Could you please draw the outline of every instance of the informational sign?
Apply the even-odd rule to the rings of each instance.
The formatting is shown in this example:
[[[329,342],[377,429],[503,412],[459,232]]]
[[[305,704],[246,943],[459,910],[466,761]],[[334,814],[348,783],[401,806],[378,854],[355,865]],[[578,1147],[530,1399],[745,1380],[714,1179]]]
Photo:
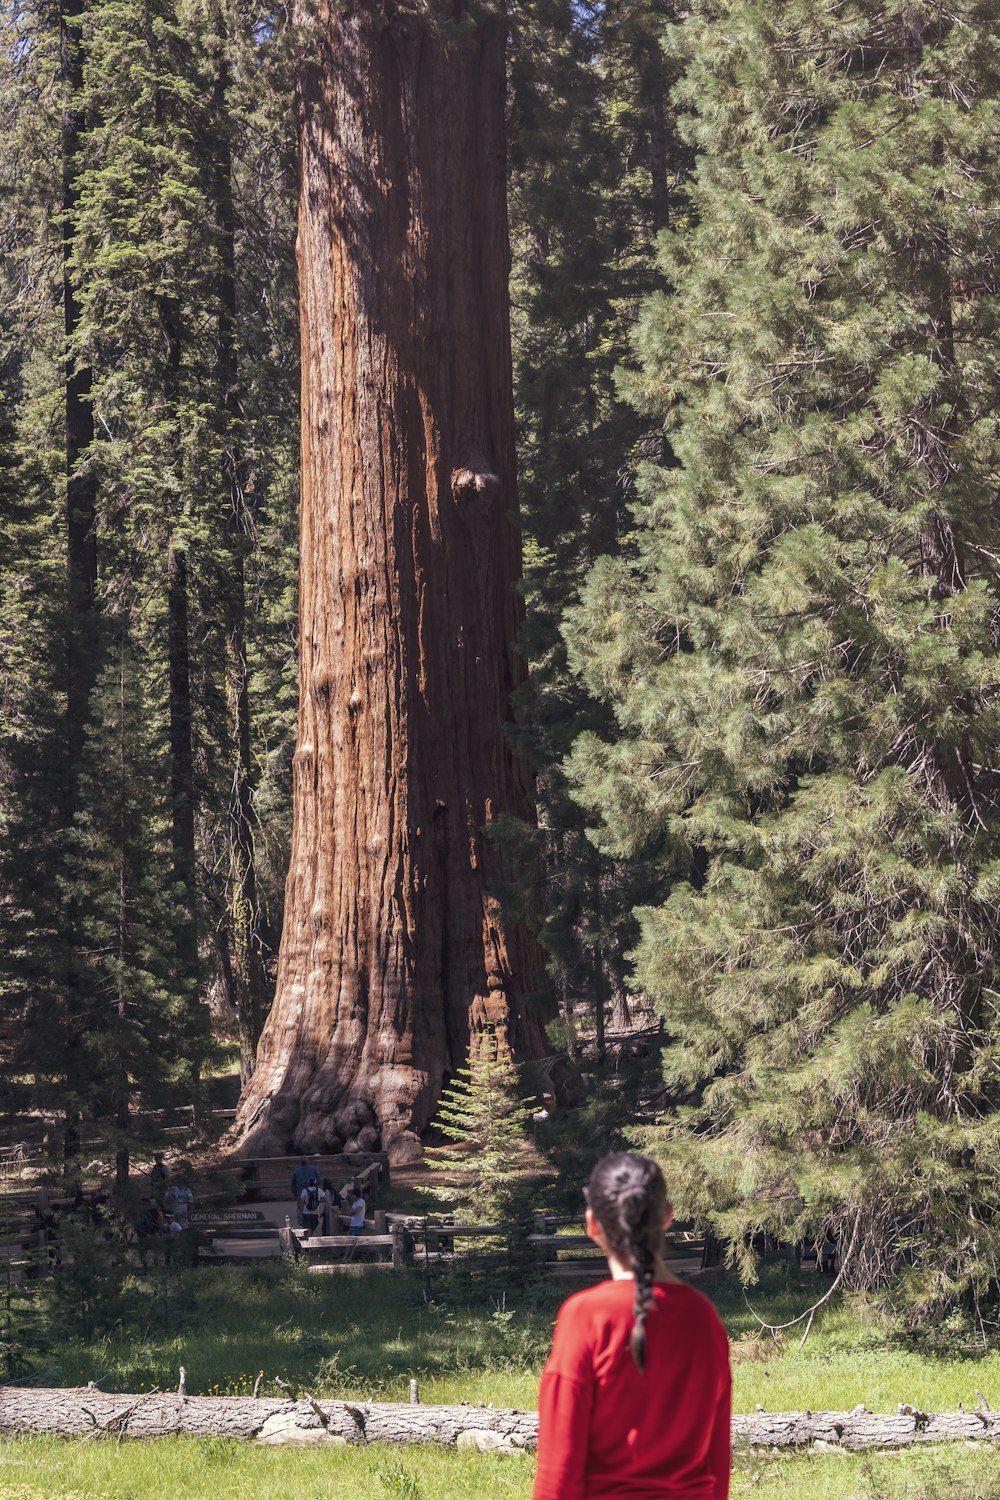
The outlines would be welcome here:
[[[188,1216],[188,1223],[192,1225],[207,1224],[252,1224],[268,1222],[262,1212],[251,1209],[231,1209],[225,1210],[191,1212]]]

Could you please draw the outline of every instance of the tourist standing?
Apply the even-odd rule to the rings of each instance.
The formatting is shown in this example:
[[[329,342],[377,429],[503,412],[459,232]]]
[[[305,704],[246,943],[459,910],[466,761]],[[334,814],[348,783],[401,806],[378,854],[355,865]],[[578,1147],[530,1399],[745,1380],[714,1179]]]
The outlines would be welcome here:
[[[150,1193],[159,1203],[162,1199],[169,1181],[169,1170],[166,1166],[162,1152],[157,1152],[154,1157],[154,1163],[150,1173]]]
[[[731,1382],[727,1336],[708,1299],[667,1270],[662,1233],[672,1216],[660,1168],[648,1157],[623,1153],[604,1158],[593,1170],[587,1192],[586,1231],[607,1254],[611,1279],[570,1297],[560,1310],[539,1393],[539,1435],[533,1500],[606,1500],[627,1495],[636,1500],[727,1500],[729,1490]]]
[[[193,1193],[186,1180],[178,1178],[170,1183],[164,1196],[164,1207],[167,1213],[183,1227],[187,1226],[189,1213],[193,1206],[194,1200]]]
[[[365,1225],[366,1201],[353,1180],[345,1189],[343,1202],[347,1205],[350,1216],[349,1225],[349,1235],[354,1238],[360,1237],[363,1233]],[[344,1261],[351,1261],[354,1256],[355,1248],[352,1244],[345,1254]]]
[[[318,1186],[320,1180],[318,1171],[315,1166],[310,1163],[308,1156],[303,1155],[299,1164],[292,1173],[291,1184],[292,1197],[296,1200],[299,1227],[303,1227],[301,1196],[304,1189],[309,1185],[314,1184]]]
[[[306,1183],[299,1196],[300,1218],[300,1224],[309,1235],[316,1233],[318,1228],[320,1212],[320,1204],[319,1197],[320,1191],[318,1179]]]

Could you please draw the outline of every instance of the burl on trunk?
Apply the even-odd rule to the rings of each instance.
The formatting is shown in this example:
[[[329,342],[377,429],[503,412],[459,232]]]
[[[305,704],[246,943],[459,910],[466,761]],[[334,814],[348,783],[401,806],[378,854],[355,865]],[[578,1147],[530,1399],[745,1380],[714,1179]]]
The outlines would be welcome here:
[[[300,710],[294,772],[294,830],[276,996],[235,1130],[252,1150],[386,1148],[399,1160],[414,1154],[446,1075],[463,1062],[475,1032],[492,1025],[521,1057],[545,1053],[543,1022],[522,1004],[538,959],[526,936],[506,926],[488,887],[497,855],[481,831],[503,811],[525,814],[530,806],[523,773],[504,738],[511,691],[519,679],[515,465],[507,278],[504,17],[453,5],[440,14],[367,0],[325,0],[300,7],[311,50],[298,81],[301,177],[298,249],[303,361]]]

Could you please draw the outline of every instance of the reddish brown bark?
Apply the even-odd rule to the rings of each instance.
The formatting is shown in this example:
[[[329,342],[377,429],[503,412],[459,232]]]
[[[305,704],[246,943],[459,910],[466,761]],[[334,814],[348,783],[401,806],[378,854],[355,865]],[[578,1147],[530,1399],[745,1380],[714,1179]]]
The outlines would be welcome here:
[[[464,1061],[471,1034],[492,1024],[522,1057],[546,1050],[541,1020],[522,1005],[535,955],[524,936],[507,928],[488,889],[497,857],[480,830],[503,812],[527,813],[525,781],[504,737],[511,691],[521,676],[516,652],[520,542],[511,518],[516,502],[507,276],[504,19],[463,14],[460,4],[438,17],[361,0],[301,7],[312,41],[299,81],[301,175],[299,245],[303,377],[300,715],[294,771],[294,831],[276,997],[235,1129],[258,1149],[384,1145],[398,1160],[410,1154],[436,1103],[443,1077]]]

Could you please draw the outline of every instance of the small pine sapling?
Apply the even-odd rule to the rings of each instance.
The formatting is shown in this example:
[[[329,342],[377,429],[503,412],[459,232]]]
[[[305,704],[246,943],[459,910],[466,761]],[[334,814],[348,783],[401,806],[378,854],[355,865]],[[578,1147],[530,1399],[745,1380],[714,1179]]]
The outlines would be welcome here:
[[[524,1174],[532,1159],[529,1145],[534,1102],[523,1089],[520,1073],[505,1043],[490,1030],[482,1035],[465,1068],[458,1069],[455,1081],[444,1090],[434,1124],[452,1145],[426,1147],[425,1157],[432,1170],[451,1177],[433,1189],[435,1197],[469,1213],[472,1218],[485,1223],[503,1223],[514,1216],[524,1193]]]

